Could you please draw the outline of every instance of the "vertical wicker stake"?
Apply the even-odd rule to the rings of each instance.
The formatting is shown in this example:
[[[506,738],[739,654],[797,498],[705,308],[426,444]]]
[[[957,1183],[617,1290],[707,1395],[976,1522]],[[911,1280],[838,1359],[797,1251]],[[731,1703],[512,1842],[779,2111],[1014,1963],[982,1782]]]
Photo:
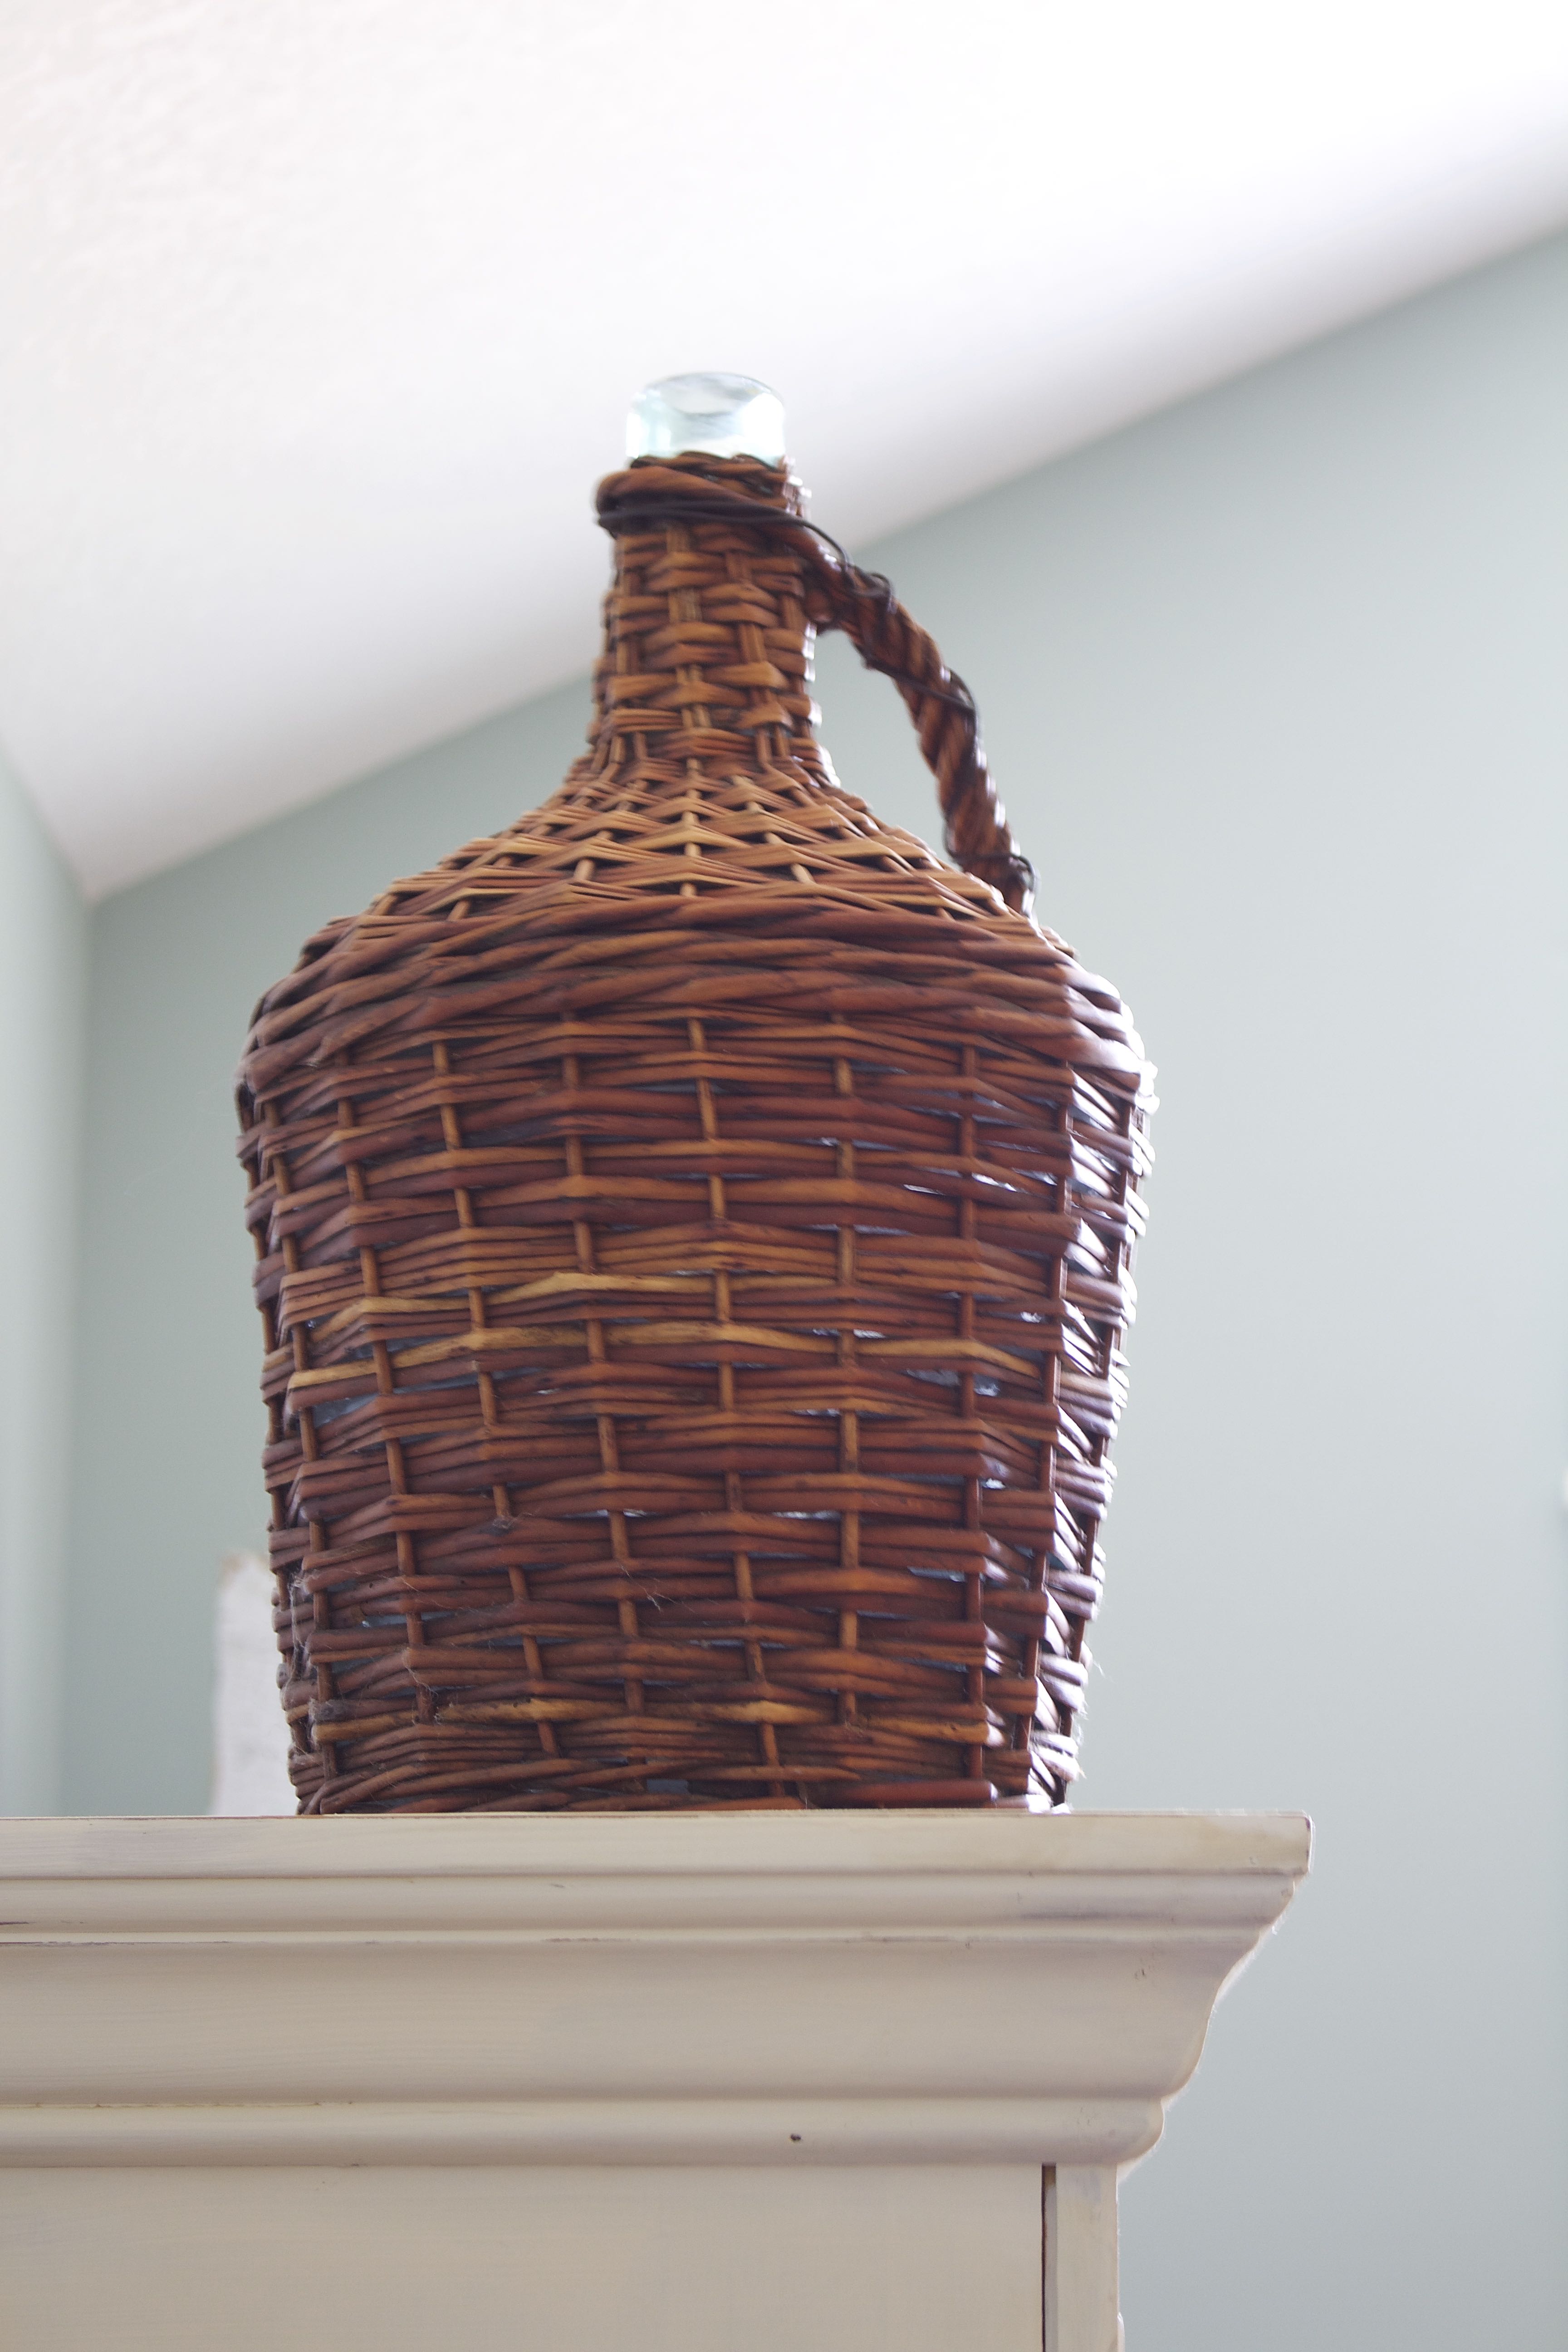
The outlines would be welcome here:
[[[1072,1778],[1122,1365],[1151,1075],[1120,999],[1027,915],[1027,878],[985,774],[972,700],[888,589],[813,532],[788,468],[705,434],[608,478],[598,504],[616,547],[588,751],[543,807],[321,931],[257,1010],[238,1089],[262,1315],[283,1694],[303,1811],[1061,1802]],[[937,780],[955,871],[841,788],[812,730],[810,647],[820,627],[839,627],[899,685]]]

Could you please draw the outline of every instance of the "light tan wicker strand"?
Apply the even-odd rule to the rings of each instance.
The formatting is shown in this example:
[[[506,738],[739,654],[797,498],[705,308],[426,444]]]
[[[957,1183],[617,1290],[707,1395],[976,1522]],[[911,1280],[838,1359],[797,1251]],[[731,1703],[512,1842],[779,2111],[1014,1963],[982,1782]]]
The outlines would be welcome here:
[[[305,1811],[521,1809],[1060,1801],[1071,1780],[1131,1302],[1151,1075],[1121,1001],[1021,912],[1028,880],[985,772],[970,698],[888,593],[812,536],[785,469],[690,457],[628,468],[600,489],[617,552],[588,751],[542,808],[322,930],[258,1007],[239,1080],[271,1429],[266,1457],[294,1780]],[[958,872],[841,789],[812,731],[810,645],[818,625],[839,625],[899,683],[937,777]]]

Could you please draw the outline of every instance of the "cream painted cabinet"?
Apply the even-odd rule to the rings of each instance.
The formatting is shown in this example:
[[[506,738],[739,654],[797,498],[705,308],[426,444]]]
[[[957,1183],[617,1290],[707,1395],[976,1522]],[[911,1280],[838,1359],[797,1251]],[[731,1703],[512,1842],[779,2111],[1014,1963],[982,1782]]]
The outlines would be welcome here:
[[[1155,2144],[1166,2099],[1191,2075],[1219,1989],[1279,1918],[1308,1862],[1308,1826],[1299,1817],[844,1813],[0,1822],[0,2341],[8,2352],[293,2352],[301,2343],[339,2352],[1116,2352],[1116,2174]]]

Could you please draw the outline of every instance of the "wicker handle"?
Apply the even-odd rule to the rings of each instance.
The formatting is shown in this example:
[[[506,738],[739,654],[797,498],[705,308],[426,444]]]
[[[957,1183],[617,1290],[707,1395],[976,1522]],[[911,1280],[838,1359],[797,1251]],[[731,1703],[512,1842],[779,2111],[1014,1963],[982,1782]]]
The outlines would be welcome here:
[[[867,667],[892,677],[913,719],[923,755],[936,780],[947,851],[958,865],[995,888],[1006,905],[1028,917],[1033,900],[1035,872],[1015,844],[985,761],[974,700],[963,680],[946,667],[933,640],[900,605],[888,579],[855,565],[842,548],[800,512],[804,494],[789,470],[752,459],[710,459],[689,454],[668,461],[641,458],[599,483],[596,504],[600,523],[614,535],[670,522],[742,521],[787,538],[806,563],[814,588],[807,597],[810,618],[818,628],[838,628],[850,638]]]
[[[968,687],[946,666],[933,639],[901,606],[885,576],[863,571],[836,551],[837,562],[819,545],[812,546],[813,567],[828,600],[824,625],[844,631],[868,667],[892,677],[914,723],[923,757],[936,779],[947,851],[963,868],[994,887],[1008,907],[1027,915],[1032,905],[1035,875],[1014,841],[982,747],[978,712]]]

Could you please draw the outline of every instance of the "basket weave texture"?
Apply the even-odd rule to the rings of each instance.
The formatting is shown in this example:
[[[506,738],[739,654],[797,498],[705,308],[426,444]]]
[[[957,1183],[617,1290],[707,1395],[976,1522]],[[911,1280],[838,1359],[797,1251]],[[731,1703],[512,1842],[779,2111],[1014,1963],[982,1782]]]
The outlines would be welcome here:
[[[1151,1076],[1121,1001],[1022,910],[1026,877],[988,782],[968,696],[884,586],[826,553],[803,523],[793,478],[752,461],[690,458],[634,466],[600,487],[617,555],[588,751],[543,807],[321,931],[258,1007],[239,1076],[270,1432],[265,1457],[293,1780],[305,1811],[1061,1801],[1072,1779],[1131,1295]],[[900,684],[940,783],[957,871],[842,789],[813,733],[809,653],[816,626],[840,626]]]

